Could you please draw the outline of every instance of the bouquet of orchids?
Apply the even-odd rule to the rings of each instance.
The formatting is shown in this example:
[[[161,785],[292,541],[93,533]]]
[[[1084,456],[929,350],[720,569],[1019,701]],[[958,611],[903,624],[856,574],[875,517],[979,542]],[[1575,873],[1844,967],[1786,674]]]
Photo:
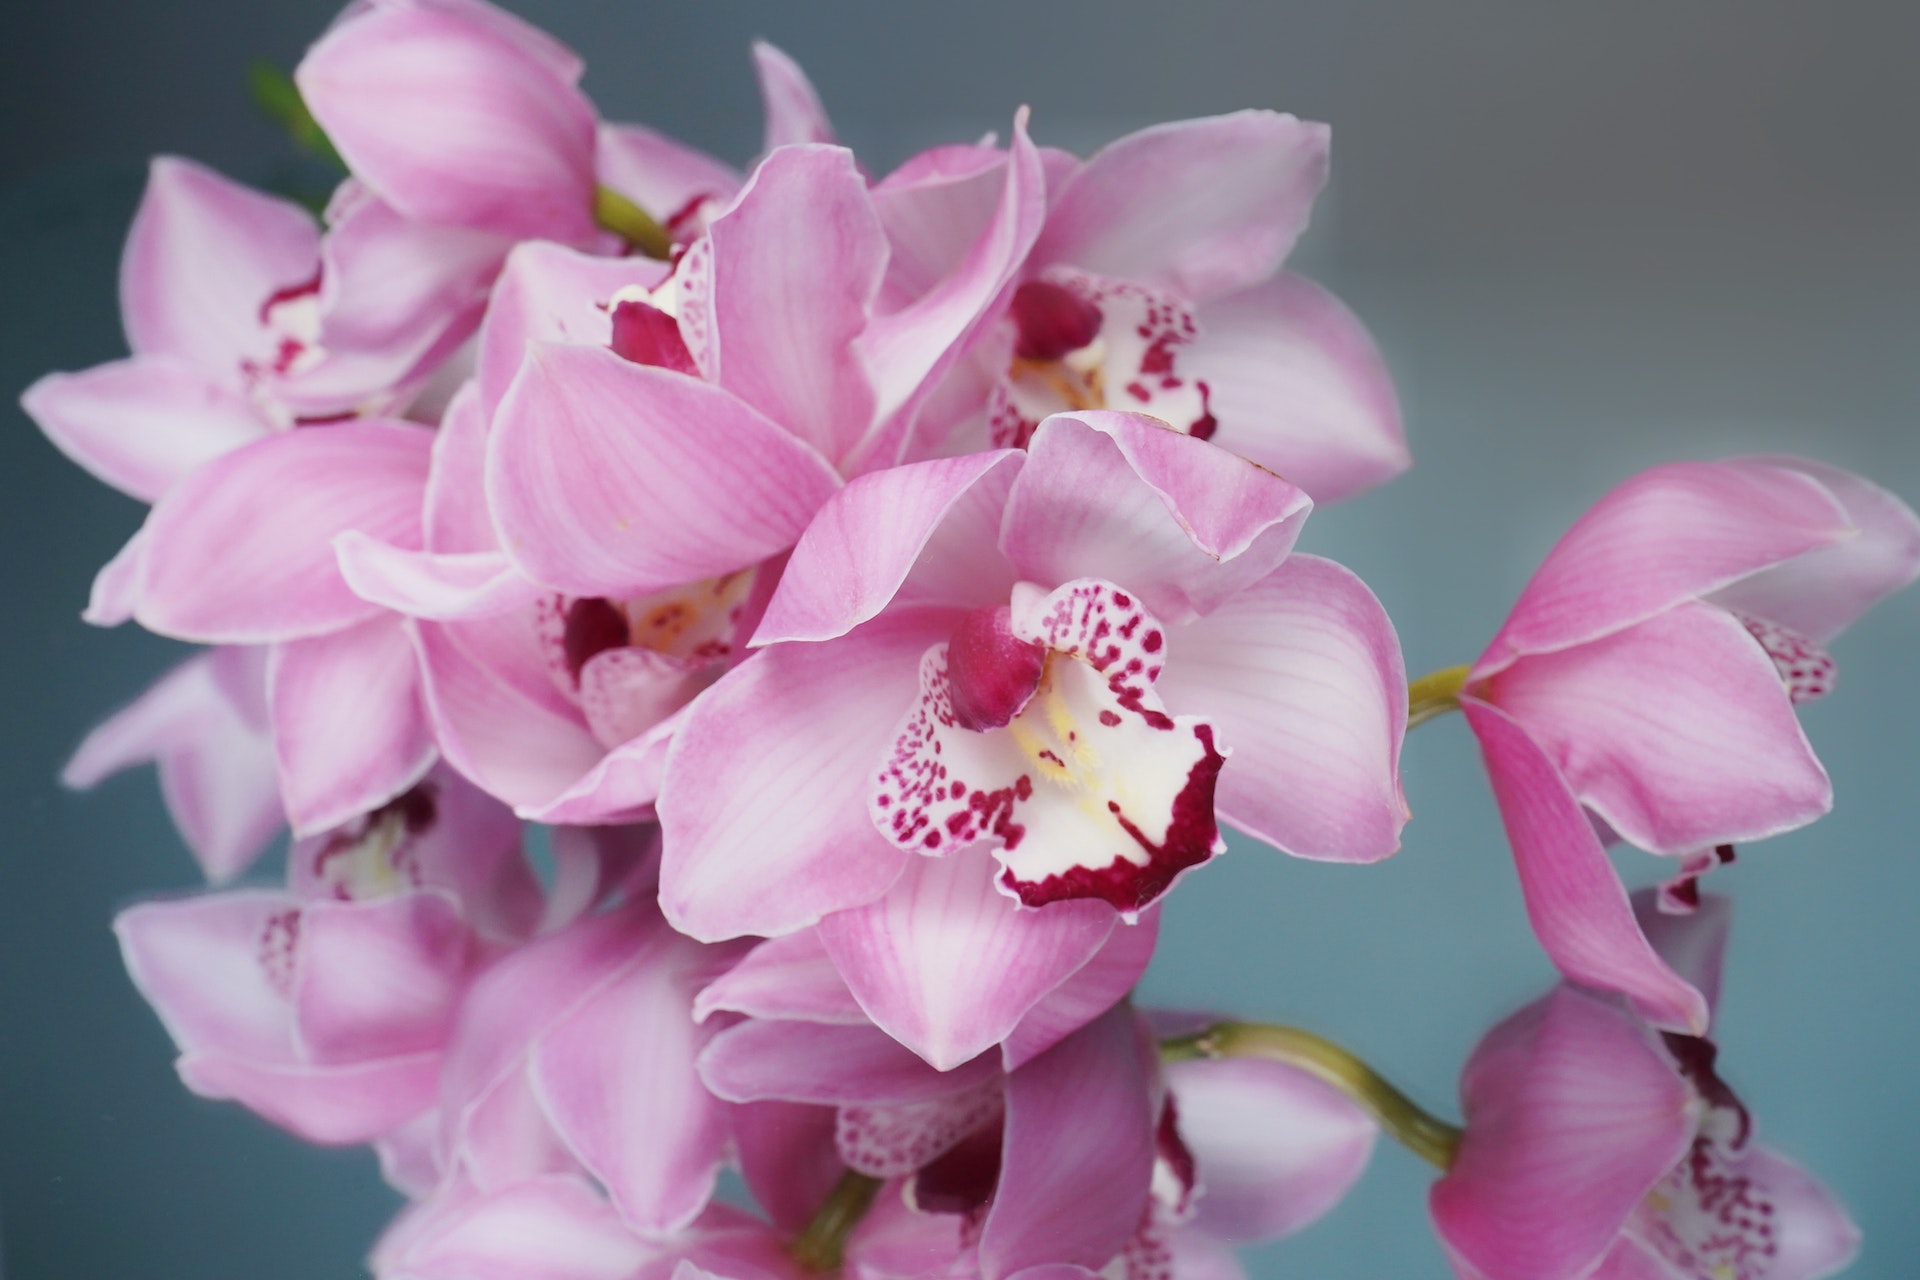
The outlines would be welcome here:
[[[181,833],[212,882],[235,878],[289,827],[286,882],[133,906],[115,924],[129,972],[178,1045],[182,1080],[319,1144],[371,1144],[408,1205],[370,1254],[384,1280],[864,1277],[1212,1279],[1239,1274],[1231,1246],[1295,1232],[1341,1200],[1383,1130],[1437,1167],[1429,1211],[1450,1261],[1469,1280],[1809,1280],[1846,1264],[1858,1233],[1817,1181],[1766,1146],[1716,1060],[1713,1018],[1730,906],[1698,885],[1737,845],[1810,823],[1832,800],[1794,709],[1833,686],[1829,640],[1920,571],[1920,519],[1862,477],[1790,456],[1665,465],[1626,480],[1571,525],[1475,663],[1408,680],[1390,618],[1353,572],[1292,549],[1310,510],[1385,482],[1410,465],[1391,383],[1366,329],[1334,296],[1282,267],[1328,174],[1327,128],[1262,109],[1144,129],[1084,159],[1035,143],[1023,110],[1001,136],[934,148],[877,177],[843,147],[800,69],[771,46],[756,47],[766,147],[744,173],[645,127],[599,119],[572,50],[481,0],[355,0],[281,88],[300,132],[347,169],[321,216],[177,158],[155,160],[122,263],[128,359],[35,383],[24,405],[63,452],[152,511],[94,583],[86,618],[209,645],[87,738],[67,771],[73,786],[151,760]],[[1480,745],[1533,931],[1565,981],[1488,1032],[1461,1072],[1458,1124],[1425,1112],[1349,1052],[1306,1030],[1134,1006],[1164,896],[1223,850],[1223,824],[1294,857],[1366,864],[1393,854],[1408,816],[1396,768],[1408,727],[1458,709]],[[1665,886],[1630,896],[1609,861],[1616,842],[1672,860]],[[731,1167],[753,1207],[714,1198]]]

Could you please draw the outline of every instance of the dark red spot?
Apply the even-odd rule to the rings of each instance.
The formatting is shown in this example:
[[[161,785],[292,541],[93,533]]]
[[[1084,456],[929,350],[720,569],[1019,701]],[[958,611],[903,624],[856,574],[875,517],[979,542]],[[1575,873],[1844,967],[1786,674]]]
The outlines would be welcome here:
[[[1099,717],[1102,724],[1108,727],[1118,726],[1121,722],[1121,717],[1113,711],[1104,708],[1099,712]]]
[[[715,197],[710,193],[702,192],[687,199],[662,225],[675,243],[685,243],[697,238],[701,229],[698,223],[699,215],[706,204]]]
[[[1202,402],[1202,415],[1191,424],[1188,434],[1200,440],[1210,440],[1217,430],[1218,420],[1211,410],[1209,384],[1203,380],[1196,383]]]
[[[1055,361],[1090,344],[1098,334],[1103,319],[1100,307],[1061,286],[1044,281],[1030,281],[1017,288],[1010,305],[1010,312],[1017,328],[1016,357],[1032,361]]]
[[[1165,1099],[1155,1137],[1156,1156],[1173,1173],[1181,1188],[1181,1200],[1182,1208],[1196,1185],[1197,1177],[1195,1159],[1179,1133],[1177,1109],[1174,1097],[1169,1093]]]
[[[1150,654],[1159,652],[1163,643],[1163,637],[1161,632],[1157,630],[1152,630],[1142,639],[1142,647],[1144,651]]]
[[[599,652],[628,645],[630,637],[628,623],[624,614],[608,600],[598,597],[575,599],[568,606],[565,619],[562,646],[567,670],[577,686],[583,666]]]
[[[1732,1145],[1736,1148],[1745,1145],[1751,1129],[1750,1113],[1736,1094],[1717,1074],[1717,1046],[1709,1039],[1663,1031],[1662,1039],[1680,1071],[1704,1101],[1713,1107],[1730,1109],[1738,1115],[1739,1129]]]
[[[1001,1165],[1002,1145],[1002,1118],[996,1115],[992,1121],[976,1130],[945,1153],[927,1164],[914,1175],[911,1202],[923,1213],[974,1214],[984,1209],[995,1190]]]
[[[1010,608],[1003,606],[971,612],[956,629],[948,642],[947,661],[950,704],[956,724],[976,732],[1005,726],[1028,704],[1044,673],[1046,650],[1042,645],[1015,637],[1010,628]]]
[[[698,377],[698,369],[673,317],[647,303],[629,299],[615,306],[611,314],[612,332],[610,347],[619,356],[634,363],[665,368]]]
[[[316,295],[321,287],[321,267],[316,266],[314,273],[310,278],[297,284],[281,288],[271,293],[261,305],[258,318],[262,325],[271,324],[271,312],[278,306],[304,297]]]

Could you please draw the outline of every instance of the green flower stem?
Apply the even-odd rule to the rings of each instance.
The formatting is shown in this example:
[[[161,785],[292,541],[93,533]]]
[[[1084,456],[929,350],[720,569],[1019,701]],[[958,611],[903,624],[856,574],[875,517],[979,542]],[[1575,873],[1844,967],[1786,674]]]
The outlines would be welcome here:
[[[1467,664],[1438,669],[1409,683],[1409,714],[1407,729],[1412,728],[1458,707],[1459,697],[1471,669]]]
[[[620,236],[643,255],[663,262],[670,257],[672,244],[670,236],[658,222],[631,200],[606,186],[597,186],[595,193],[593,214],[599,226]]]
[[[297,144],[312,154],[345,170],[346,166],[329,138],[307,107],[294,80],[287,72],[269,62],[255,61],[248,70],[250,92],[256,104],[270,117],[280,124]]]
[[[1298,1067],[1333,1085],[1366,1109],[1393,1138],[1443,1171],[1450,1167],[1462,1130],[1426,1112],[1350,1051],[1318,1035],[1295,1027],[1245,1022],[1224,1022],[1193,1035],[1161,1042],[1161,1056],[1168,1062],[1239,1057],[1261,1058]]]
[[[881,1184],[879,1180],[849,1169],[828,1195],[815,1215],[790,1246],[789,1255],[806,1271],[823,1274],[839,1271],[847,1238],[871,1206]]]

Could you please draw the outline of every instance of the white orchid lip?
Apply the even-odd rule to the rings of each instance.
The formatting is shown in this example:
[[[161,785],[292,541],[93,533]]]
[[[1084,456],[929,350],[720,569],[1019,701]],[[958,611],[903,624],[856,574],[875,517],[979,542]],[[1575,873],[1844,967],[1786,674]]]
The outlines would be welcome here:
[[[1130,917],[1158,898],[1184,870],[1209,859],[1221,846],[1212,803],[1223,756],[1209,723],[1166,713],[1152,687],[1164,659],[1165,631],[1136,598],[1107,582],[1081,578],[1052,591],[1020,583],[1009,608],[972,615],[949,642],[926,651],[920,667],[920,698],[905,718],[872,785],[869,811],[880,831],[902,850],[941,856],[980,839],[997,839],[1001,889],[1031,908],[1080,897],[1103,900]]]

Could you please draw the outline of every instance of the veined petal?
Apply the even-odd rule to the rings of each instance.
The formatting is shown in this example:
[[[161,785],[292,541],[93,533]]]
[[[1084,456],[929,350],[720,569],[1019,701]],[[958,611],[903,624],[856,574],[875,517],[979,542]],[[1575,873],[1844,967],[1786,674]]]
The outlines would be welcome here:
[[[61,772],[64,786],[85,789],[120,770],[153,760],[158,765],[162,794],[170,815],[207,877],[218,882],[245,870],[284,823],[271,737],[250,706],[233,697],[215,667],[244,667],[236,676],[257,685],[263,680],[257,651],[222,650],[193,657],[170,671],[133,702],[93,728]]]
[[[354,1145],[370,1141],[404,1125],[432,1105],[441,1062],[438,1053],[423,1053],[347,1065],[313,1067],[294,1064],[265,1064],[208,1054],[186,1053],[176,1065],[185,1085],[200,1096],[234,1100],[306,1141],[326,1145]]]
[[[836,141],[832,125],[813,87],[797,63],[788,55],[769,42],[758,40],[753,43],[752,54],[763,100],[765,122],[762,152],[769,153],[782,146],[813,143],[831,144]]]
[[[1119,923],[1095,956],[1038,1001],[1002,1043],[1002,1059],[1011,1072],[1055,1045],[1127,996],[1146,971],[1157,941],[1161,912],[1152,906],[1134,924]]]
[[[809,929],[759,943],[738,964],[701,990],[694,1003],[694,1016],[703,1021],[716,1011],[739,1013],[756,1018],[862,1026],[870,1020],[842,977],[816,929]]]
[[[1102,274],[1173,288],[1198,301],[1264,281],[1277,269],[1306,225],[1313,201],[1327,178],[1328,127],[1271,111],[1249,110],[1227,115],[1163,124],[1123,137],[1099,151],[1060,187],[1034,258],[1038,264],[1065,262]]]
[[[709,689],[692,708],[670,752],[660,804],[665,843],[660,904],[676,927],[706,941],[745,934],[776,935],[808,926],[832,911],[856,907],[879,897],[904,870],[903,856],[873,829],[867,810],[868,779],[888,748],[902,710],[914,704],[916,660],[955,620],[951,614],[891,612],[832,642],[773,646],[748,659]]]
[[[417,660],[401,621],[389,615],[317,637],[285,642],[275,647],[268,674],[274,730],[274,750],[289,820],[297,835],[327,829],[378,807],[418,781],[435,760],[435,745],[420,697]]]
[[[341,575],[356,595],[401,614],[440,621],[483,617],[532,606],[545,591],[518,571],[502,552],[434,553],[395,547],[352,529],[335,537],[334,546]]]
[[[947,1071],[940,1072],[876,1027],[751,1019],[718,1033],[699,1056],[700,1073],[708,1088],[721,1098],[736,1102],[780,1100],[828,1105],[917,1102],[960,1094],[999,1077],[997,1056],[987,1053]]]
[[[182,1052],[204,1052],[268,1062],[292,1062],[290,991],[298,932],[298,904],[283,893],[243,890],[136,906],[118,914],[113,925],[130,976]]]
[[[1218,422],[1214,442],[1290,479],[1320,502],[1339,501],[1385,482],[1411,466],[1397,398],[1381,355],[1363,324],[1335,297],[1306,278],[1283,272],[1268,282],[1212,301],[1199,312],[1200,336],[1183,355],[1183,371],[1210,387],[1210,407]]]
[[[1659,908],[1659,889],[1644,889],[1631,895],[1635,916],[1650,945],[1677,974],[1703,994],[1710,1019],[1717,1008],[1732,917],[1732,899],[1716,894],[1701,894],[1693,911],[1683,915],[1671,914]]]
[[[879,614],[894,598],[952,512],[997,474],[1000,490],[1018,467],[1018,451],[1004,450],[906,464],[862,475],[828,498],[797,543],[752,642],[758,645],[790,640],[826,640],[839,636]],[[1003,600],[1012,583],[1010,573],[992,573],[993,553],[986,545],[966,549],[972,563],[988,565],[950,585],[947,599],[917,598],[911,603],[982,607]]]
[[[1218,805],[1224,820],[1297,856],[1342,861],[1372,861],[1395,852],[1408,812],[1396,772],[1407,712],[1405,668],[1392,624],[1374,596],[1352,573],[1331,561],[1296,554],[1260,581],[1170,635],[1168,666],[1157,688],[1173,707],[1205,717],[1235,754],[1219,780]]]
[[[1507,832],[1533,932],[1556,966],[1571,979],[1599,989],[1624,993],[1645,1018],[1657,1025],[1697,1035],[1705,1032],[1709,1015],[1704,998],[1656,955],[1634,920],[1628,898],[1592,826],[1550,758],[1516,721],[1498,708],[1468,696],[1461,707],[1478,740]]]
[[[1639,1202],[1684,1155],[1696,1127],[1691,1090],[1626,1011],[1574,988],[1564,986],[1501,1023],[1482,1040],[1464,1070],[1460,1088],[1467,1126],[1451,1168],[1433,1187],[1429,1206],[1446,1245],[1490,1280],[1571,1280],[1586,1276],[1602,1260]]]
[[[595,112],[568,76],[494,24],[448,8],[379,6],[352,13],[315,43],[294,73],[303,98],[356,175],[407,216],[425,222],[474,227],[513,237],[578,242],[593,236]]]
[[[779,149],[760,164],[733,206],[714,221],[709,231],[708,359],[701,365],[713,380],[836,463],[865,436],[876,415],[875,387],[854,345],[871,318],[887,256],[885,235],[850,152],[838,147],[808,145]],[[682,303],[682,328],[691,322],[687,304]]]
[[[1777,1249],[1767,1272],[1768,1280],[1818,1280],[1842,1270],[1857,1254],[1862,1234],[1841,1204],[1800,1166],[1769,1148],[1756,1145],[1750,1149],[1742,1163],[1742,1172],[1763,1188],[1773,1205],[1774,1242]]]
[[[649,820],[659,793],[672,737],[685,717],[676,714],[658,721],[629,740],[612,748],[577,780],[544,804],[523,806],[523,816],[532,821],[554,824],[589,824]]]
[[[1833,639],[1876,601],[1912,583],[1920,573],[1920,517],[1897,496],[1851,472],[1806,459],[1782,456],[1733,459],[1721,465],[1780,468],[1806,475],[1825,487],[1844,509],[1859,536],[1828,547],[1810,551],[1716,592],[1713,601],[1734,610],[1787,626],[1820,644]]]
[[[253,643],[320,634],[366,619],[380,610],[351,591],[339,573],[330,539],[351,528],[400,546],[419,546],[422,497],[433,434],[410,424],[371,420],[282,433],[233,451],[201,468],[170,491],[155,508],[146,528],[145,584],[135,616],[150,629],[178,638],[220,643]]]
[[[742,174],[719,160],[643,125],[602,123],[598,131],[596,167],[600,183],[625,195],[677,236],[682,233],[683,221],[704,207],[723,208],[743,182]],[[696,233],[704,227],[697,224],[689,229]]]
[[[1051,1262],[1101,1267],[1118,1254],[1139,1224],[1147,1204],[1153,1159],[1153,1050],[1131,1008],[1124,1003],[1009,1076],[1001,1173],[980,1239],[981,1271],[986,1280],[998,1280],[1026,1267]]]
[[[262,322],[262,310],[277,292],[309,283],[319,267],[320,232],[311,215],[294,203],[244,187],[193,161],[162,155],[151,162],[147,186],[129,234],[120,269],[121,310],[131,348],[138,355],[170,355],[237,389],[242,360],[271,356],[272,341]]]
[[[1365,1169],[1378,1129],[1367,1113],[1343,1093],[1301,1069],[1282,1063],[1243,1058],[1175,1063],[1164,1068],[1181,1138],[1190,1150],[1203,1192],[1197,1201],[1195,1222],[1204,1230],[1228,1240],[1243,1242],[1280,1238],[1311,1224],[1339,1202]]]
[[[1586,512],[1548,554],[1520,596],[1506,622],[1474,667],[1473,680],[1496,673],[1522,656],[1562,650],[1614,632],[1812,550],[1835,545],[1855,536],[1847,513],[1830,491],[1806,474],[1779,467],[1678,462],[1650,469],[1617,486]]]
[[[654,1254],[622,1221],[614,1208],[578,1176],[550,1174],[439,1206],[430,1201],[412,1212],[429,1214],[426,1221],[408,1224],[406,1239],[376,1250],[376,1258],[387,1264],[379,1274],[407,1280],[631,1280]]]
[[[631,598],[740,569],[790,546],[840,481],[815,450],[722,389],[664,369],[631,364],[605,350],[535,342],[501,406],[488,448],[487,493],[506,551],[530,578],[573,596]]]
[[[156,354],[108,363],[74,374],[53,373],[40,378],[21,396],[22,407],[63,454],[101,480],[143,501],[154,502],[172,485],[204,463],[267,434],[269,430],[238,395],[178,357]]]
[[[474,955],[471,935],[450,896],[432,891],[407,893],[369,902],[313,902],[302,910],[300,927],[300,960],[292,992],[296,1037],[306,1060],[313,1065],[345,1065],[438,1050],[444,1041]]]
[[[731,1110],[733,1139],[742,1178],[755,1201],[779,1229],[793,1234],[805,1228],[845,1170],[835,1148],[835,1111],[829,1107],[769,1101],[734,1105]]]
[[[1559,652],[1526,656],[1481,685],[1479,696],[1502,707],[1544,749],[1578,797],[1626,839],[1653,852],[1676,854],[1771,835],[1809,823],[1832,807],[1831,784],[1806,739],[1773,662],[1736,618],[1709,604],[1687,603],[1597,641]]]
[[[1271,572],[1288,555],[1312,504],[1306,495],[1287,481],[1227,451],[1141,415],[1102,411],[1053,415],[1037,429],[1007,505],[999,545],[1024,579],[1051,585],[1077,577],[1100,577],[1127,584],[1162,618],[1173,623],[1207,610]]]
[[[1000,1043],[1039,1000],[1092,958],[1115,928],[1115,913],[1098,902],[1060,902],[1028,911],[995,888],[996,863],[986,847],[974,847],[938,859],[916,858],[887,894],[870,904],[824,917],[816,931],[849,988],[874,1023],[940,1070],[950,1069]]]

